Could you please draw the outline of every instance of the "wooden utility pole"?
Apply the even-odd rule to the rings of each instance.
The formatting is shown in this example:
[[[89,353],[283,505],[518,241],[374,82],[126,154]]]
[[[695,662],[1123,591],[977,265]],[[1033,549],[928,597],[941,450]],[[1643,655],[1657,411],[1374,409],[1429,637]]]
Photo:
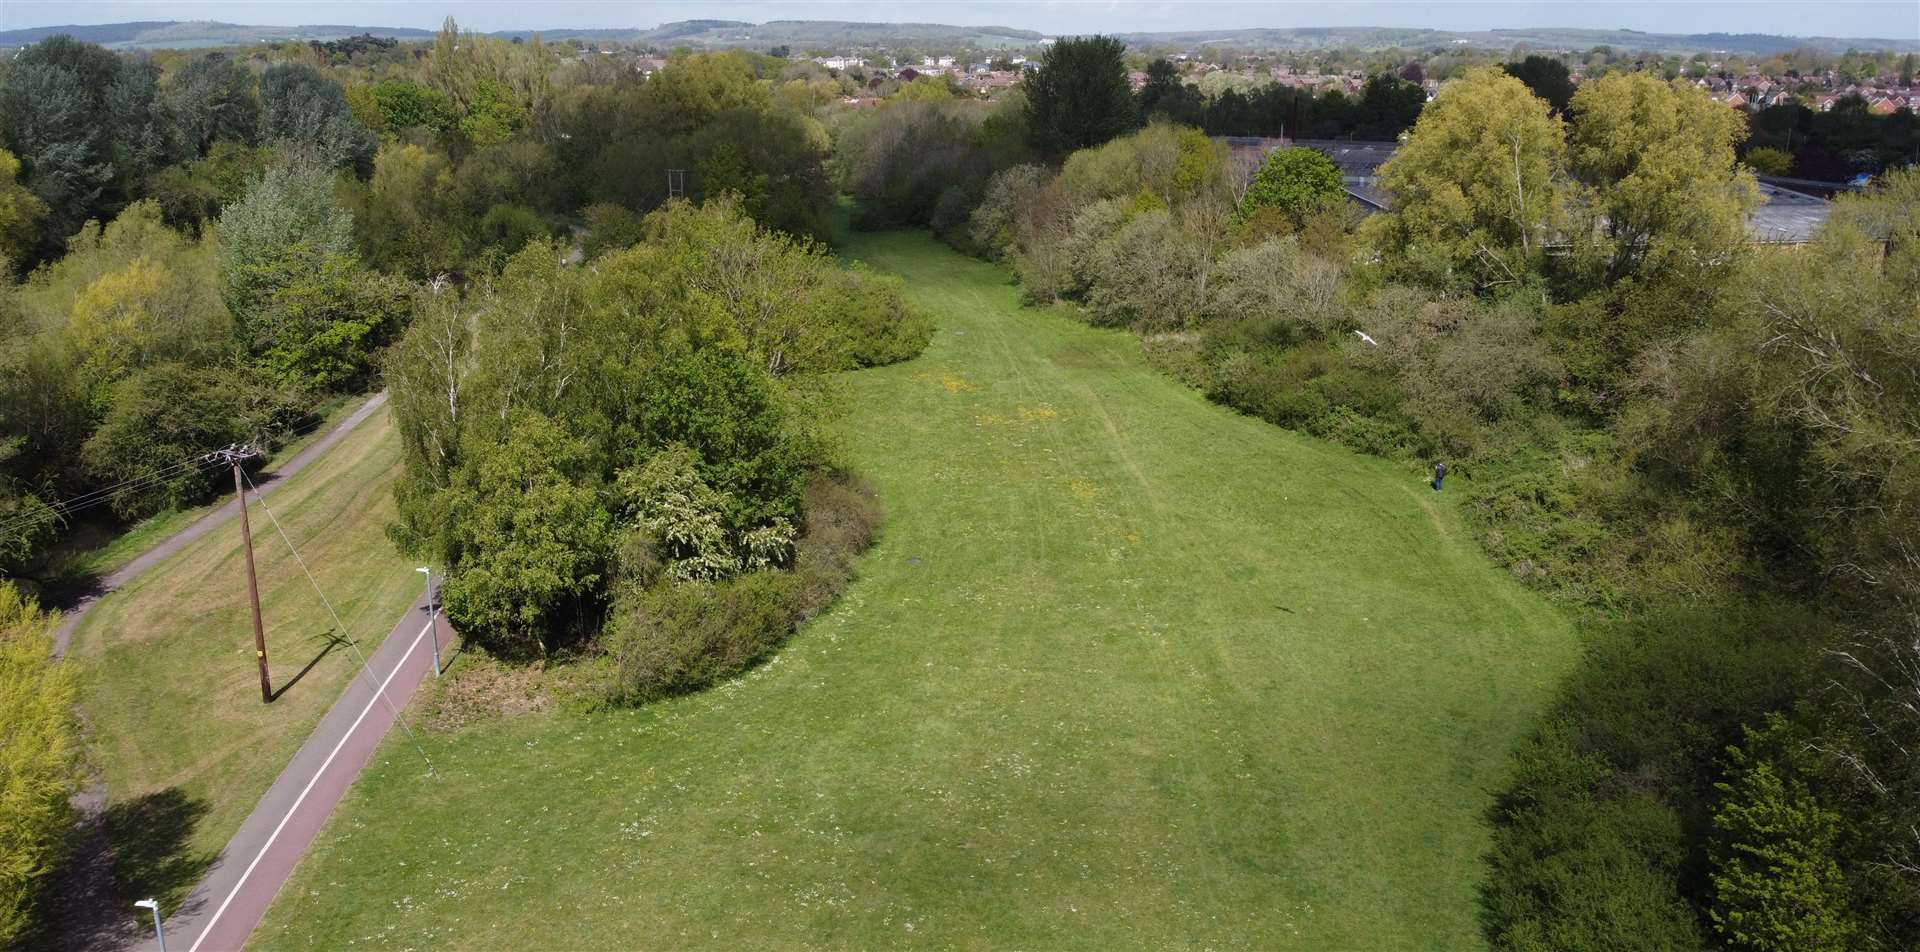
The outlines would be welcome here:
[[[256,455],[249,445],[229,446],[218,453],[232,466],[241,528],[259,674],[262,703],[271,703],[273,699],[264,636],[264,631],[250,530],[243,484],[242,462]]]

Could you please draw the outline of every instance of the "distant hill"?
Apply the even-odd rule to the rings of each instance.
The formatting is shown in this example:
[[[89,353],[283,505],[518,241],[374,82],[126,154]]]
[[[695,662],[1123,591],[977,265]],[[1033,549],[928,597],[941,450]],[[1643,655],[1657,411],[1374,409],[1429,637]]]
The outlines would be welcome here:
[[[994,26],[972,27],[937,24],[784,20],[759,24],[721,20],[693,20],[664,24],[651,29],[582,29],[497,31],[495,37],[528,37],[537,32],[544,40],[582,39],[648,44],[664,47],[740,47],[767,48],[784,45],[803,49],[818,48],[833,50],[852,47],[897,46],[953,47],[968,44],[983,48],[1021,48],[1036,45],[1045,35],[1039,32]]]
[[[266,41],[303,40],[333,40],[365,33],[406,40],[432,38],[434,31],[409,28],[367,27],[344,25],[258,26],[204,21],[148,21],[98,25],[71,25],[0,31],[0,48],[23,46],[54,35],[63,34],[114,49],[196,48],[243,45]]]
[[[1372,27],[1322,27],[1126,33],[1116,34],[1134,46],[1180,48],[1216,45],[1269,50],[1428,48],[1466,45],[1503,50],[1518,46],[1544,50],[1583,50],[1604,44],[1622,50],[1672,53],[1716,51],[1760,57],[1808,45],[1837,54],[1850,48],[1920,52],[1920,39],[1790,37],[1761,34],[1660,34],[1626,30],[1543,28],[1466,31]],[[1044,33],[999,26],[960,26],[926,23],[783,20],[760,23],[702,18],[645,28],[541,29],[495,31],[494,36],[611,42],[697,48],[792,46],[798,50],[867,47],[951,48],[969,44],[978,47],[1015,49],[1037,45]],[[112,24],[47,27],[0,31],[0,47],[18,47],[60,33],[120,50],[228,46],[280,40],[331,40],[365,33],[404,40],[427,40],[435,31],[421,29],[339,25],[255,26],[213,22],[148,21]]]
[[[1158,32],[1117,34],[1131,45],[1165,47],[1230,46],[1243,49],[1302,50],[1347,48],[1369,50],[1397,47],[1415,49],[1461,45],[1504,50],[1518,45],[1540,50],[1584,50],[1604,45],[1623,51],[1671,53],[1722,52],[1751,56],[1767,56],[1807,46],[1836,54],[1852,49],[1920,52],[1920,39],[1796,37],[1761,34],[1664,34],[1627,30],[1543,28],[1466,31],[1365,27],[1334,27]]]

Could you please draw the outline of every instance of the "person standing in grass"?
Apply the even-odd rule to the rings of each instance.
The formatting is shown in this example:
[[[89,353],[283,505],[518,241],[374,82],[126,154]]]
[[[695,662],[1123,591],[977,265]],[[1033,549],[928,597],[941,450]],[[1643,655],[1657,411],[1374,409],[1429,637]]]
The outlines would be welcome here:
[[[1448,469],[1443,461],[1436,464],[1432,487],[1435,492],[1440,492]]]

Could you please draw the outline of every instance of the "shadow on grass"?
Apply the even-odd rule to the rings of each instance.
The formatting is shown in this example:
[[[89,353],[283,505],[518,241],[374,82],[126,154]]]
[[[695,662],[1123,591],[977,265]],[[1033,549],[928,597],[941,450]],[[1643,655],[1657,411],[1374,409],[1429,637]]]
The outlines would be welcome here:
[[[309,673],[329,654],[336,648],[348,644],[348,639],[332,631],[328,631],[318,636],[325,643],[321,649],[294,677],[271,692],[268,701],[277,701]]]
[[[189,844],[194,829],[210,810],[208,802],[188,796],[177,788],[169,788],[126,802],[109,805],[104,812],[104,822],[111,846],[114,875],[121,898],[129,909],[133,900],[150,897],[158,898],[169,915],[211,866],[216,854],[195,854]]]

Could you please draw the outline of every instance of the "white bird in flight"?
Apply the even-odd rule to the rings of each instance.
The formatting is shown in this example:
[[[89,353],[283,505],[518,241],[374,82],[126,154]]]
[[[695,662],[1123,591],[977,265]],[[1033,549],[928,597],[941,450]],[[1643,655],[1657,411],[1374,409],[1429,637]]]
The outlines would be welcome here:
[[[1362,331],[1356,329],[1351,332],[1369,345],[1378,347],[1377,341],[1369,335]]]

